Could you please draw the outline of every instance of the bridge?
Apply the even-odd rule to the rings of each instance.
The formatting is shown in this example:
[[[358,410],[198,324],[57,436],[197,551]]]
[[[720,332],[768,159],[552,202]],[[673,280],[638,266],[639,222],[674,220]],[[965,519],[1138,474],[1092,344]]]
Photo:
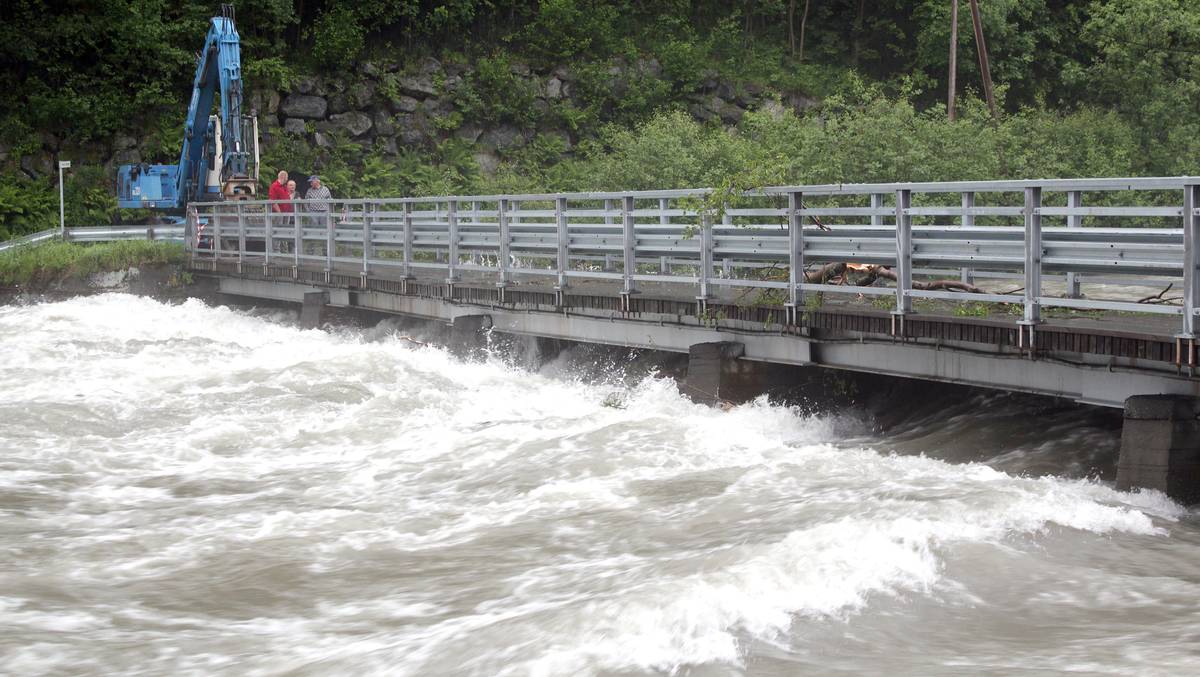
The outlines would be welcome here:
[[[189,268],[225,295],[301,303],[303,321],[316,325],[327,307],[355,308],[448,322],[456,341],[471,342],[481,330],[688,353],[690,369],[685,388],[699,400],[736,399],[779,377],[778,365],[818,366],[1040,394],[1125,410],[1126,423],[1117,484],[1159,488],[1185,500],[1200,500],[1200,381],[1197,377],[1197,270],[1200,265],[1200,177],[1168,177],[790,186],[724,194],[708,190],[683,190],[334,200],[324,212],[302,200],[285,203],[286,213],[263,201],[195,204],[184,225]]]

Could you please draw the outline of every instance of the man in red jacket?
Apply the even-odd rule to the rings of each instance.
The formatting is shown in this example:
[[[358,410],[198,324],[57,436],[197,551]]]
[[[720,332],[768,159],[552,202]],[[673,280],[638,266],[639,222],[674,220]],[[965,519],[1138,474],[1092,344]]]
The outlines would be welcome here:
[[[292,205],[288,201],[290,197],[287,187],[288,179],[288,173],[285,171],[280,171],[277,176],[277,180],[270,185],[268,195],[268,199],[272,201],[286,201],[271,205],[271,211],[277,213],[290,213],[293,209]]]

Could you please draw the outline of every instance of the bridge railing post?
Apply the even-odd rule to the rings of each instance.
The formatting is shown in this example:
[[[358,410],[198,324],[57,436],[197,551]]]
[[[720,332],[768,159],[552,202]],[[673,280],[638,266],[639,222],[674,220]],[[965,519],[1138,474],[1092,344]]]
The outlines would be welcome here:
[[[293,230],[292,234],[293,238],[293,278],[297,277],[301,261],[303,242],[303,228],[302,217],[294,200],[292,202],[293,210],[289,216]]]
[[[873,212],[870,218],[870,226],[883,226],[883,216],[877,212],[883,209],[885,197],[885,194],[877,193],[870,194],[870,206]]]
[[[634,196],[625,196],[622,200],[622,225],[620,243],[624,257],[622,276],[622,298],[625,312],[631,312],[633,306],[629,294],[636,294],[638,290],[634,289],[634,276],[637,271],[637,231],[634,225]]]
[[[975,207],[975,192],[963,192],[961,195],[961,206],[963,210],[963,214],[961,218],[961,223],[962,227],[967,228],[974,227],[976,222],[975,215],[969,211]],[[960,270],[960,280],[965,284],[974,284],[973,268],[965,267]]]
[[[295,241],[299,241],[300,237],[300,227],[299,216],[300,210],[294,198],[289,201],[291,208],[285,223],[290,224],[292,231],[292,236]]]
[[[1200,185],[1185,185],[1183,205],[1184,253],[1183,270],[1183,309],[1182,338],[1190,339],[1195,337],[1195,313],[1200,296],[1200,216],[1195,212],[1200,206]]]
[[[605,199],[603,202],[603,208],[605,212],[604,223],[607,227],[614,225],[614,220],[610,213],[615,207],[613,199]],[[602,270],[605,272],[611,272],[613,268],[613,255],[607,252],[603,254],[603,266]],[[622,200],[622,208],[624,211],[624,203]]]
[[[659,224],[665,226],[669,226],[671,222],[670,216],[667,213],[670,201],[666,198],[659,198],[658,202],[659,212]],[[670,258],[667,256],[660,256],[659,273],[665,275],[670,274]]]
[[[562,300],[562,294],[568,286],[567,276],[569,249],[569,238],[567,208],[567,201],[565,197],[557,197],[555,201],[556,239],[556,284],[555,289],[560,299],[560,305]]]
[[[458,282],[457,269],[459,262],[459,241],[458,216],[458,200],[449,200],[447,212],[448,242],[448,254],[446,283],[451,286]]]
[[[238,240],[238,253],[237,257],[238,273],[242,272],[242,266],[245,258],[246,242],[246,230],[245,217],[243,205],[239,202],[237,206]]]
[[[268,273],[271,260],[271,256],[274,245],[274,213],[270,211],[271,206],[269,205],[264,208],[264,254],[263,269],[264,273]]]
[[[213,207],[210,212],[212,224],[212,254],[214,261],[219,261],[221,252],[221,240],[223,220],[223,215],[220,208]]]
[[[894,314],[905,315],[912,312],[912,299],[909,293],[912,288],[912,217],[909,211],[911,207],[911,191],[906,189],[896,190],[896,217],[895,231],[896,253],[896,298]]]
[[[789,192],[788,197],[788,223],[789,227],[788,238],[789,276],[788,303],[789,319],[794,323],[799,323],[800,308],[804,305],[804,293],[802,285],[806,282],[804,253],[803,217],[801,213],[802,205],[802,192]],[[882,196],[872,195],[872,205]]]
[[[498,258],[499,278],[496,284],[501,290],[501,300],[503,300],[503,289],[507,287],[511,278],[510,246],[509,200],[501,198],[497,203],[498,217]]]
[[[189,266],[194,265],[196,251],[199,247],[198,238],[198,215],[196,207],[189,207],[185,214],[184,247],[187,254]]]
[[[401,277],[406,280],[411,278],[411,266],[413,259],[413,221],[412,216],[413,206],[411,202],[403,202],[402,260]]]
[[[1074,272],[1067,272],[1067,296],[1074,299],[1081,298],[1081,278],[1079,274]],[[1070,208],[1078,208],[1082,206],[1082,191],[1069,191],[1067,195],[1067,206]],[[1067,228],[1078,228],[1082,227],[1082,216],[1076,214],[1072,214],[1067,216]]]
[[[1025,280],[1023,325],[1028,327],[1029,344],[1023,344],[1032,350],[1033,346],[1033,326],[1040,321],[1040,307],[1042,268],[1042,234],[1041,221],[1042,187],[1031,186],[1024,189],[1024,274]]]
[[[362,208],[362,275],[364,284],[370,273],[370,262],[374,252],[373,239],[373,204],[369,201],[364,201]]]
[[[481,221],[481,217],[479,213],[479,202],[475,200],[471,200],[471,211],[468,226],[479,226]],[[473,253],[469,255],[469,262],[472,264],[482,264],[482,260],[480,260],[483,254],[479,253]]]
[[[335,228],[332,211],[332,208],[325,210],[326,248],[326,262],[325,269],[326,281],[329,282],[333,269],[333,261],[336,245]]]
[[[709,279],[712,273],[713,265],[713,220],[711,215],[706,211],[701,213],[700,244],[700,260],[698,280],[699,292],[696,299],[702,311],[706,308],[709,297]]]

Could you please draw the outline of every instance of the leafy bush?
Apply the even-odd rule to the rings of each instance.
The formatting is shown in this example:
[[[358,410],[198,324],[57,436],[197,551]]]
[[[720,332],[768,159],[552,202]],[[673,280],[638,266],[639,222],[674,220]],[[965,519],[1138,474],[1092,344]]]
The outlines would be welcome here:
[[[0,240],[7,239],[57,226],[58,195],[48,181],[35,181],[9,174],[0,177]]]
[[[326,68],[344,68],[353,63],[363,49],[365,32],[353,10],[346,6],[339,4],[325,11],[310,28],[308,34],[313,40],[312,53],[317,62]]]
[[[581,56],[602,51],[612,44],[613,25],[618,22],[619,10],[614,4],[588,2],[584,0],[541,0],[534,15],[519,36],[520,43],[532,54],[548,64],[557,64]]]
[[[856,97],[832,97],[819,117],[749,112],[736,130],[701,124],[683,112],[665,111],[632,128],[609,126],[601,133],[599,146],[541,172],[547,190],[618,190],[809,183],[927,181],[996,178],[1071,177],[1131,174],[1137,162],[1138,146],[1135,131],[1116,114],[1087,109],[1068,115],[1031,111],[1004,118],[998,126],[992,124],[985,106],[975,98],[964,101],[960,121],[949,123],[940,107],[921,112],[909,98],[888,97],[866,87]]]
[[[261,87],[284,91],[288,90],[296,76],[295,68],[291,65],[281,56],[273,56],[265,58],[246,58],[243,72],[249,84]]]
[[[477,60],[472,73],[453,95],[455,105],[466,118],[488,124],[509,122],[524,126],[531,126],[541,117],[535,105],[538,93],[530,81],[517,76],[513,71],[513,62],[507,54],[497,53]]]

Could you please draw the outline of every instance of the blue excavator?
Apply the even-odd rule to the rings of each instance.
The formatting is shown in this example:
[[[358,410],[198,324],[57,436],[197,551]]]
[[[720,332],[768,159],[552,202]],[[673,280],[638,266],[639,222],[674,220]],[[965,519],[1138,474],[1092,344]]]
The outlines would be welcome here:
[[[123,208],[146,208],[177,216],[182,215],[190,202],[253,199],[257,193],[259,154],[257,122],[254,115],[242,115],[243,87],[240,68],[240,37],[235,29],[233,5],[222,5],[221,16],[212,18],[204,46],[199,54],[185,126],[183,146],[178,164],[169,165],[141,164],[121,165],[117,179],[118,205]],[[220,93],[220,115],[211,115],[215,98]]]

